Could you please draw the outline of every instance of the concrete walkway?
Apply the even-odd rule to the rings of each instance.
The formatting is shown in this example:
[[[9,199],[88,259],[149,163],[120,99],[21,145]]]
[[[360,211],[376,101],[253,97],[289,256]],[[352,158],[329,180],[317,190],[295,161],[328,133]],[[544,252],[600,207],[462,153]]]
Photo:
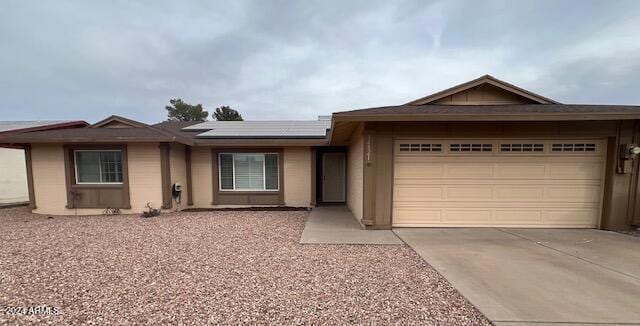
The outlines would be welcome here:
[[[396,245],[403,244],[401,240],[390,230],[364,230],[346,206],[323,206],[314,208],[311,212],[302,234],[300,241],[301,244],[367,244]]]
[[[640,324],[640,238],[604,231],[593,230],[460,228],[435,228],[431,229],[394,229],[395,233],[409,245],[493,322],[498,325],[514,325],[533,324],[537,325],[586,324]]]

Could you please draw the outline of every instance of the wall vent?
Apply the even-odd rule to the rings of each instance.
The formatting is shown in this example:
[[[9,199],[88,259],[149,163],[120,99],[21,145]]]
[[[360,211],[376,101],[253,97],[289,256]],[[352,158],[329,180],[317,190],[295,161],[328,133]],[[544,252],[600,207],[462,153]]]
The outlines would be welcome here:
[[[408,144],[404,143],[406,144],[400,144],[398,149],[402,152],[441,152],[442,150],[442,145],[440,144],[415,144],[417,143]]]
[[[492,144],[450,144],[449,148],[450,152],[491,152],[493,148]]]
[[[543,152],[544,150],[544,144],[537,143],[533,144],[531,143],[527,143],[525,144],[501,144],[500,147],[500,151],[503,152]]]
[[[581,143],[573,144],[559,143],[555,143],[553,144],[552,145],[552,151],[555,152],[592,152],[596,151],[596,144],[590,143]]]

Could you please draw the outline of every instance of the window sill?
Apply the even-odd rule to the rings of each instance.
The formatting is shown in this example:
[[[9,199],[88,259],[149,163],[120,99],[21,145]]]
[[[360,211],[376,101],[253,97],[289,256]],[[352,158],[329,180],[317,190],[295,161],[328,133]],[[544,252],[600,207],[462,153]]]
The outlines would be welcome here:
[[[65,205],[65,208],[70,209],[105,209],[109,208],[126,209],[131,209],[131,207],[130,205],[118,206],[108,206],[110,207],[104,206],[100,206],[86,205],[88,206],[76,205],[75,207],[72,205]]]
[[[218,192],[219,194],[240,195],[261,195],[259,194],[270,195],[277,194],[281,191],[279,190],[272,190],[252,191],[247,191],[241,190],[243,191],[237,190],[239,191],[233,190],[219,190]]]
[[[124,187],[123,183],[117,184],[101,184],[95,183],[97,184],[72,184],[71,186],[72,188],[87,189],[106,188],[110,188],[119,189]]]

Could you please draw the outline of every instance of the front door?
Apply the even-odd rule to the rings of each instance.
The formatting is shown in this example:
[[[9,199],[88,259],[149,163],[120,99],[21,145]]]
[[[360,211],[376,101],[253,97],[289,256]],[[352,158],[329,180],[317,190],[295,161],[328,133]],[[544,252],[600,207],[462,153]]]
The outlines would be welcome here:
[[[346,173],[345,158],[345,153],[323,153],[322,170],[322,188],[323,202],[345,202],[345,177]]]

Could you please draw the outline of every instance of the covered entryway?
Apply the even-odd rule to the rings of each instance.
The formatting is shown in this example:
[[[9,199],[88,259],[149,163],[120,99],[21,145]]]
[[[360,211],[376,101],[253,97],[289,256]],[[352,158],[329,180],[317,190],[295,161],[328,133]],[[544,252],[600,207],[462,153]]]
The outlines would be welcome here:
[[[513,227],[543,227],[594,228],[598,226],[601,214],[606,145],[603,139],[395,139],[394,144],[394,163],[392,223],[394,227],[485,227],[490,226]]]
[[[320,205],[343,205],[346,201],[346,166],[347,162],[346,153],[346,147],[320,147],[315,149],[314,168],[315,180],[313,187],[316,192],[312,195],[315,199],[315,204]]]
[[[345,192],[346,188],[345,184],[346,168],[346,156],[344,152],[336,152],[332,153],[324,153],[322,156],[322,197],[324,202],[345,202]]]

